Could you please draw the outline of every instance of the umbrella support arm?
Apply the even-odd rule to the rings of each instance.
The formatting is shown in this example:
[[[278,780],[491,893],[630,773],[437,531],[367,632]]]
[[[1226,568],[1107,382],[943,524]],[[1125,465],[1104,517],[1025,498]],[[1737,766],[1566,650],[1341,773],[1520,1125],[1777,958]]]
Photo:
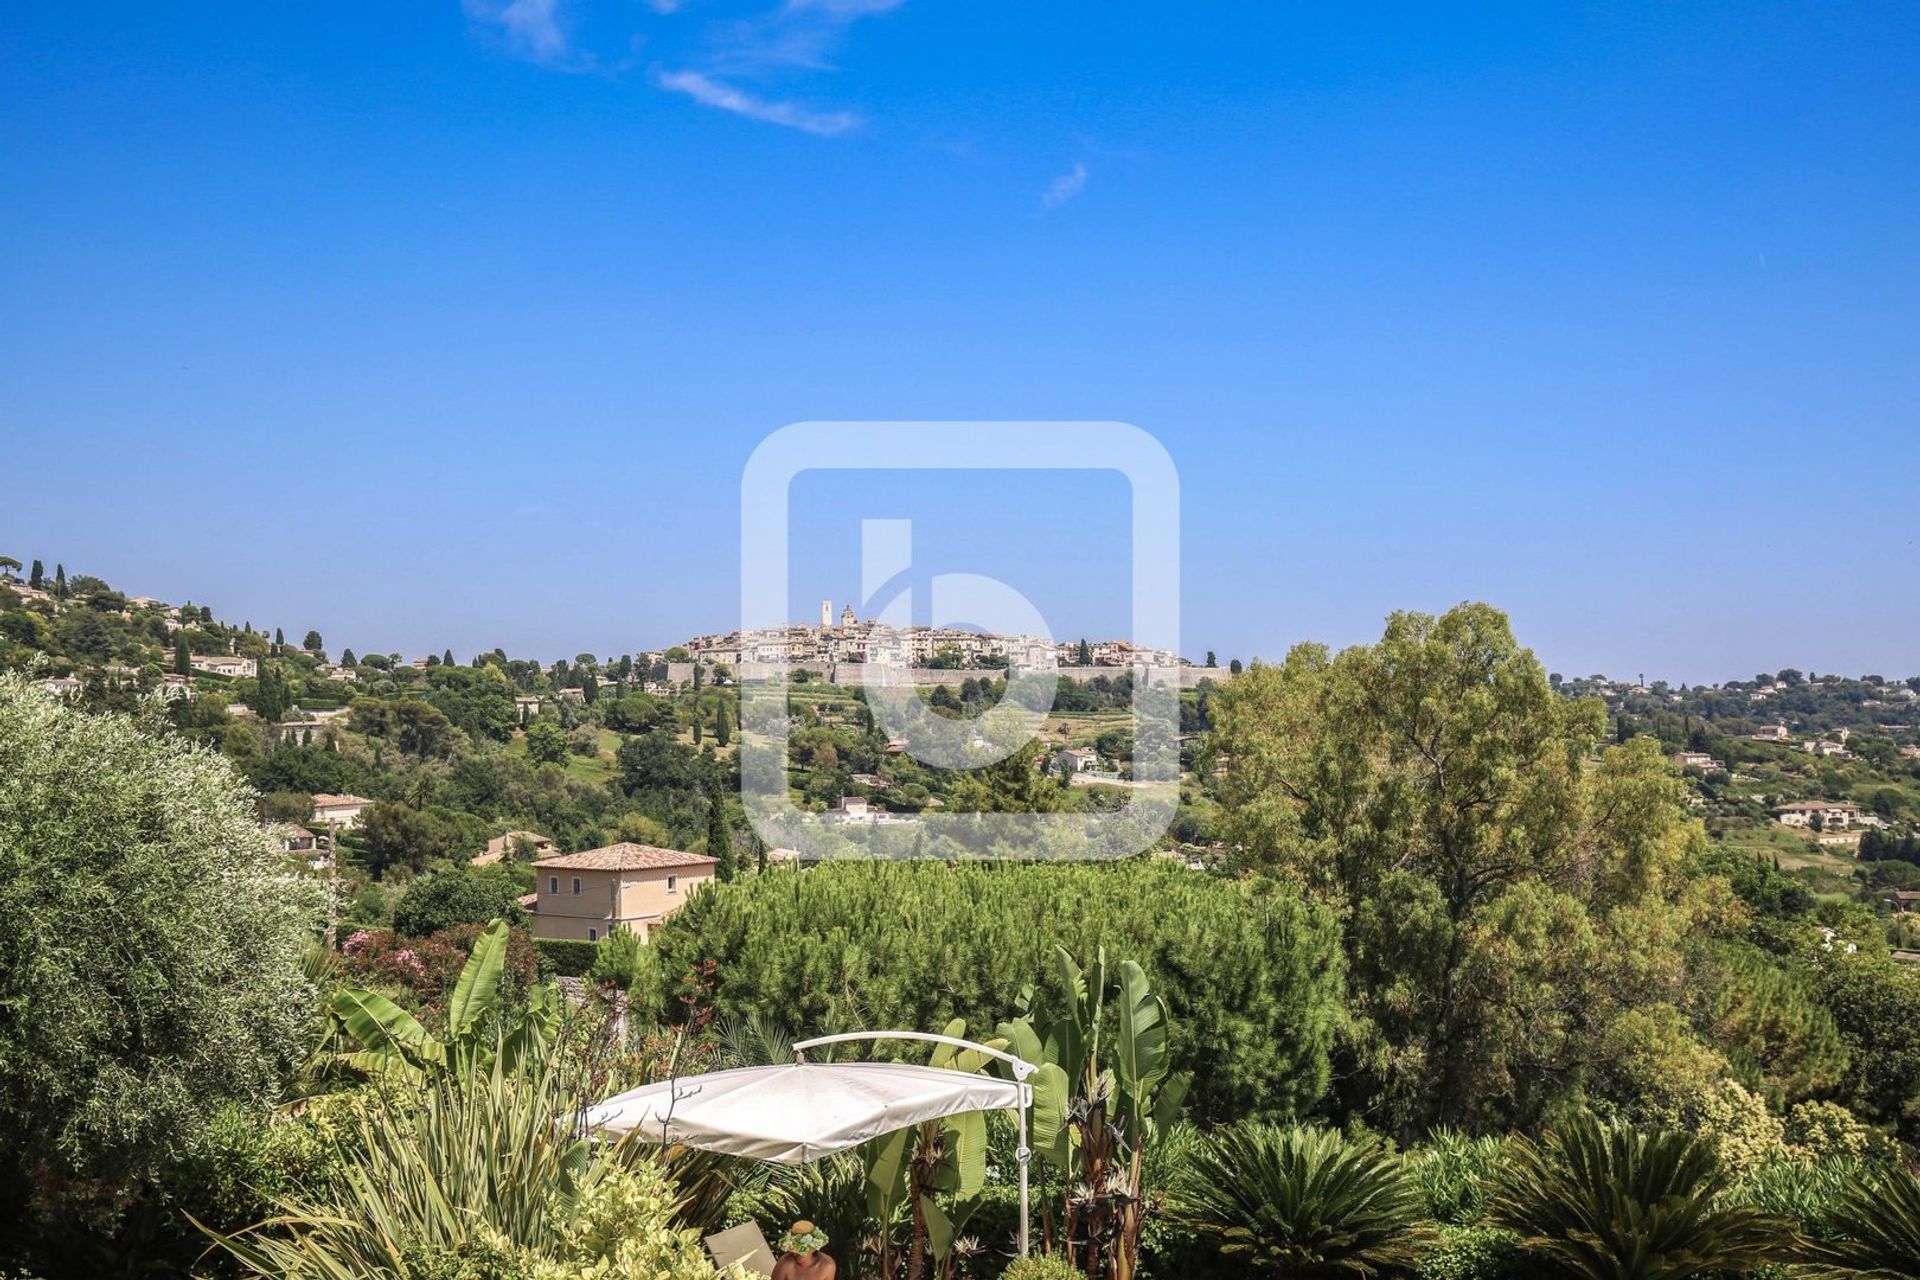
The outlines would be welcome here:
[[[973,1041],[931,1033],[900,1031],[847,1032],[797,1042],[792,1046],[796,1064],[804,1064],[806,1051],[813,1048],[848,1042],[868,1042],[884,1040],[901,1040],[940,1044],[975,1052],[1009,1064],[1017,1082],[1023,1082],[1037,1070],[1036,1066],[1004,1051]]]

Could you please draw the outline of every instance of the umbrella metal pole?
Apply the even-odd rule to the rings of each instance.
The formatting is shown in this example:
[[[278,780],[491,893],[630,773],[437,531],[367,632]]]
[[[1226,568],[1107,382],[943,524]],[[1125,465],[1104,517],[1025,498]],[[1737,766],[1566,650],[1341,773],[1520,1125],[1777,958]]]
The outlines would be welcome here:
[[[1016,1158],[1019,1168],[1020,1197],[1018,1246],[1020,1257],[1029,1256],[1029,1166],[1032,1154],[1029,1148],[1028,1115],[1028,1106],[1023,1106],[1019,1111]]]

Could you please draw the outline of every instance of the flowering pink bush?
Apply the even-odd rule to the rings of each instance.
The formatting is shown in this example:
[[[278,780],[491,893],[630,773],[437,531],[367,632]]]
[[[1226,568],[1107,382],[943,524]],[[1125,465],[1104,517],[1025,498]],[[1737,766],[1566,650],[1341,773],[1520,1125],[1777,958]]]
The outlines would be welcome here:
[[[403,1003],[416,1012],[439,1010],[452,989],[483,926],[468,924],[441,930],[423,939],[408,939],[388,930],[358,930],[343,941],[340,950],[344,970],[352,982],[368,986],[400,989]],[[510,932],[504,985],[511,1000],[529,988],[536,977],[537,959],[531,942],[523,931]]]

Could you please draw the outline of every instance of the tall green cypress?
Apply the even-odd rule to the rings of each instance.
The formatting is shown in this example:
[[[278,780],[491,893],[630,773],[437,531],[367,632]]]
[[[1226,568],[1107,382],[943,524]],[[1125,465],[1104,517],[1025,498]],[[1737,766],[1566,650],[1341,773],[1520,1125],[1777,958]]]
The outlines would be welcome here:
[[[739,870],[733,853],[731,831],[726,819],[724,790],[719,782],[710,783],[708,792],[709,812],[707,854],[717,860],[716,875],[723,883],[734,879]]]
[[[42,561],[36,558],[32,562],[29,579],[29,586],[37,590],[44,587],[45,576],[44,567]]]

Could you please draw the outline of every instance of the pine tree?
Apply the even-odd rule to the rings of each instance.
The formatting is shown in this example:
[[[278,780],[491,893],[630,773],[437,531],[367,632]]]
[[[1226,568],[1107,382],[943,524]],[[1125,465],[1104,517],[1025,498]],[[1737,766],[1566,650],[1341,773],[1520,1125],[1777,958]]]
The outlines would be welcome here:
[[[303,648],[308,651],[324,657],[324,642],[321,634],[316,630],[308,630],[303,642]]]
[[[352,649],[348,648],[343,650],[341,661],[343,666],[352,667],[357,665],[357,660]]]
[[[37,558],[32,561],[29,579],[29,586],[37,590],[44,587],[45,576],[43,562]]]

